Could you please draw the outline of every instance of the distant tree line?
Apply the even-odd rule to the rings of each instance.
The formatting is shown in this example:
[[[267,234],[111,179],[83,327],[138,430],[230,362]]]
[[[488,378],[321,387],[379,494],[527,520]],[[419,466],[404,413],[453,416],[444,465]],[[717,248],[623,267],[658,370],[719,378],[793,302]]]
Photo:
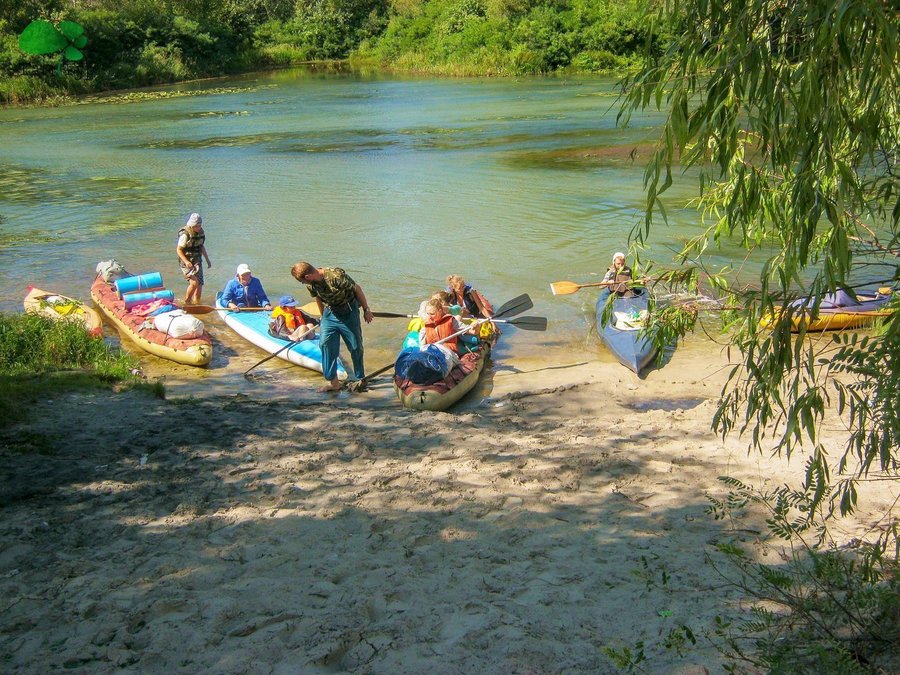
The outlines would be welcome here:
[[[641,15],[646,3],[625,0],[0,0],[0,102],[30,101],[66,94],[150,85],[319,60],[346,59],[377,68],[462,75],[548,73],[562,69],[592,72],[619,70],[633,65],[646,44],[665,46],[670,28],[658,27],[652,31]],[[27,55],[19,49],[18,35],[34,19],[75,21],[83,26],[88,39],[82,62],[66,64],[60,77],[48,57]]]

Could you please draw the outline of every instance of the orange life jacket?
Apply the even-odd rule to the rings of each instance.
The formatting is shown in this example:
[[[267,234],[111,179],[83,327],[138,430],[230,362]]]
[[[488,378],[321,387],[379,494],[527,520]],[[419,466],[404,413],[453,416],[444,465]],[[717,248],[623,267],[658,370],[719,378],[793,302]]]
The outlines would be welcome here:
[[[424,324],[425,330],[425,344],[433,344],[456,333],[453,326],[453,315],[447,314],[436,322],[427,322]],[[457,351],[458,335],[442,343],[442,344],[452,351]]]
[[[284,317],[284,324],[287,329],[292,332],[301,326],[305,325],[306,321],[301,311],[295,307],[286,307],[278,306],[272,311],[271,318],[276,320],[279,316]]]

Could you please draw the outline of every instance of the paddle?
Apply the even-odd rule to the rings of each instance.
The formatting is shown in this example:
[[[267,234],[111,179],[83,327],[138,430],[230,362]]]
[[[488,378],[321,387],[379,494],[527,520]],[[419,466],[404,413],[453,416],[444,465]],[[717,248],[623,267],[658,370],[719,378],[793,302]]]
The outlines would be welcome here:
[[[505,316],[514,316],[530,309],[533,307],[533,302],[528,294],[522,294],[500,306],[495,313],[493,319],[479,319],[475,322],[456,334],[447,337],[434,344],[438,344],[468,331],[474,326],[490,320],[499,319]],[[370,380],[394,367],[394,362],[371,373],[362,379],[345,383],[345,387],[352,391],[358,391],[364,388]]]
[[[547,317],[529,316],[510,319],[492,319],[495,323],[509,324],[523,330],[542,331],[546,331],[548,323]]]
[[[572,294],[583,288],[588,287],[609,286],[614,284],[616,282],[600,282],[583,284],[579,284],[569,281],[560,281],[551,283],[550,287],[553,295],[563,295]]]
[[[221,310],[223,311],[236,312],[226,307],[217,307],[202,304],[188,305],[178,307],[189,314],[205,314]],[[316,318],[320,316],[317,304],[314,301],[300,307],[301,311],[311,317]],[[239,312],[251,312],[272,311],[266,310],[262,307],[242,307]]]
[[[569,281],[560,281],[551,283],[550,287],[553,295],[565,295],[574,293],[582,288],[591,287],[612,286],[622,284],[637,284],[650,281],[650,278],[645,277],[644,279],[622,282],[609,281],[607,282],[596,282],[583,284],[579,284]]]
[[[286,350],[298,344],[303,340],[299,339],[295,339],[287,342],[282,348],[253,365],[248,370],[244,372],[244,376],[246,377],[250,371],[282,353]],[[309,324],[306,330],[299,335],[298,338],[302,338],[315,330],[316,326],[315,324]]]
[[[207,314],[218,310],[222,310],[234,312],[235,311],[224,307],[221,308],[208,305],[196,304],[198,305],[185,305],[178,308],[189,314]],[[250,312],[271,311],[261,307],[245,307],[240,309],[241,312]]]
[[[390,312],[373,312],[373,316],[380,318],[417,318],[418,315],[410,314],[405,314]]]

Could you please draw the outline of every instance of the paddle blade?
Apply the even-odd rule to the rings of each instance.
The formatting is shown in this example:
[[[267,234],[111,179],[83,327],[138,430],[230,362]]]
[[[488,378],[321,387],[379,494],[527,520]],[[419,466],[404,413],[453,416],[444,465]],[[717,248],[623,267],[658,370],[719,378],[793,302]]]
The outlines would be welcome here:
[[[523,330],[540,331],[546,331],[548,323],[547,317],[529,316],[511,319],[504,322]]]
[[[215,311],[214,307],[207,305],[186,305],[179,308],[189,314],[206,314]]]
[[[581,285],[570,281],[560,281],[551,283],[550,287],[553,295],[563,295],[572,294],[578,291]]]
[[[316,318],[321,318],[321,313],[319,310],[318,305],[316,301],[312,301],[300,307],[301,311],[311,317]]]
[[[528,294],[522,294],[500,306],[494,315],[494,318],[503,318],[507,316],[514,316],[530,309],[534,307],[533,302]]]

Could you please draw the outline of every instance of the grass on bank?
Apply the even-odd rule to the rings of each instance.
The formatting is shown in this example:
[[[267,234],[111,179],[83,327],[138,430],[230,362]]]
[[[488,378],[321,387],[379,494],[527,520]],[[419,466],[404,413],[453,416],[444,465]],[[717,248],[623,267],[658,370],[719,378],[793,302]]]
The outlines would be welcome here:
[[[0,428],[6,427],[26,416],[31,404],[44,398],[64,392],[102,388],[141,388],[160,398],[164,397],[164,388],[161,382],[147,383],[140,377],[138,360],[133,356],[112,347],[100,339],[90,337],[79,323],[71,322],[59,322],[35,314],[0,314]]]

